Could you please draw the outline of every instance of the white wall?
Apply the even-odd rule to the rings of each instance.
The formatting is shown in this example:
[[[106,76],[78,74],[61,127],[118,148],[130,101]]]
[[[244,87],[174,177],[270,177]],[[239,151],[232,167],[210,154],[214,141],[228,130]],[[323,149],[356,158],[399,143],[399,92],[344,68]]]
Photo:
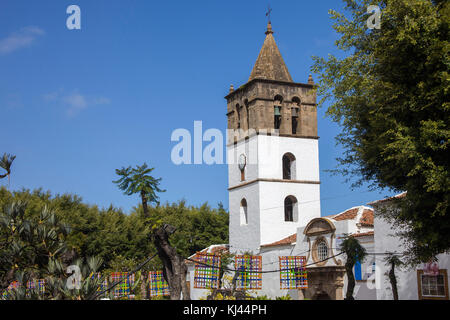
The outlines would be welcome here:
[[[260,212],[261,244],[268,244],[282,239],[296,233],[298,227],[305,226],[311,219],[320,217],[320,190],[320,186],[315,184],[303,184],[275,182],[258,182],[260,190]],[[298,220],[293,222],[285,221],[284,210],[284,199],[290,195],[295,196],[297,200]]]
[[[254,136],[245,141],[241,141],[235,145],[229,145],[227,148],[228,173],[229,183],[229,187],[232,187],[248,181],[254,180],[258,178],[258,141],[257,136]],[[247,159],[247,164],[245,168],[245,181],[241,181],[241,173],[238,164],[240,154],[245,154]]]
[[[374,228],[375,226],[375,252],[403,252],[404,250],[402,243],[399,237],[395,235],[398,230],[388,223],[376,213],[390,202],[382,204],[374,205],[375,211]],[[396,273],[398,293],[400,300],[416,300],[419,298],[418,293],[418,288],[417,269],[423,269],[423,265],[419,265],[408,269],[396,269]],[[388,274],[390,267],[383,263],[377,261],[377,270],[376,274],[377,290],[376,289],[377,300],[392,300],[393,298],[391,285],[389,281]],[[448,272],[450,268],[450,255],[441,254],[437,256],[440,269],[447,269],[448,283],[450,282],[450,273]]]
[[[316,181],[320,181],[319,170],[318,139],[293,138],[289,137],[258,135],[258,142],[259,178],[263,178],[282,179],[282,158],[285,153],[292,153],[296,159],[296,180]]]
[[[276,181],[263,181],[253,182],[248,185],[230,190],[229,195],[230,221],[230,244],[233,252],[242,248],[257,249],[261,245],[273,242],[294,234],[299,226],[304,226],[312,219],[320,216],[320,184]],[[258,179],[282,179],[282,158],[285,153],[290,152],[296,157],[295,174],[296,180],[315,182],[320,181],[319,172],[318,140],[275,136],[257,135],[233,145],[229,145],[227,149],[229,164],[229,188]],[[290,195],[297,199],[297,205],[298,219],[293,222],[286,222],[284,216],[284,199]],[[240,203],[243,198],[247,199],[248,225],[243,227],[240,223]],[[237,162],[241,153],[247,155],[247,165],[245,171],[245,181],[241,181],[241,174]]]
[[[259,198],[260,190],[259,185],[255,183],[238,189],[231,190],[229,193],[229,208],[230,212],[229,231],[230,252],[240,252],[251,251],[256,252],[259,248],[261,240],[260,229],[260,203]],[[245,198],[247,202],[247,207],[248,225],[241,225],[240,218],[240,203],[243,198]]]

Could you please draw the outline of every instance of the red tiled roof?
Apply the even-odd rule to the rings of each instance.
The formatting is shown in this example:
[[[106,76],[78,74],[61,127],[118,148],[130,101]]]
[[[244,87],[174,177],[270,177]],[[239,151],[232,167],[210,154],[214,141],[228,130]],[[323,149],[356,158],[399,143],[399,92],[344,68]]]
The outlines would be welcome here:
[[[364,209],[361,217],[359,221],[359,223],[361,223],[363,225],[373,226],[374,222],[374,213],[372,209]]]
[[[371,205],[381,203],[392,200],[397,199],[401,199],[405,197],[406,197],[407,192],[404,192],[397,195],[387,198],[379,200],[378,200],[368,203],[368,205]]]
[[[361,233],[357,233],[350,235],[353,237],[357,237],[372,236],[374,235],[374,231],[368,231],[370,232]]]
[[[337,221],[353,219],[356,218],[359,208],[353,208],[344,212],[333,217],[332,218],[332,219]]]
[[[189,257],[190,259],[194,260],[198,257],[198,253],[205,253],[221,255],[221,254],[228,253],[229,251],[228,246],[224,245],[217,245],[219,246],[209,247],[204,249],[200,251]],[[194,262],[186,259],[185,262],[187,264],[193,264]],[[209,251],[207,250],[210,249]]]
[[[261,245],[261,247],[268,247],[284,245],[288,245],[296,242],[297,238],[297,234],[294,234],[292,235],[280,240],[269,244]]]

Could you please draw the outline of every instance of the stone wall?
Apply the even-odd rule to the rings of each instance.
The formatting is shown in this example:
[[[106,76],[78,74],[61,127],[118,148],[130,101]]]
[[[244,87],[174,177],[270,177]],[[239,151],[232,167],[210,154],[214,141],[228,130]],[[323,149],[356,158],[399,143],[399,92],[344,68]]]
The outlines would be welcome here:
[[[308,84],[296,83],[259,79],[255,79],[226,95],[227,105],[228,129],[241,129],[245,131],[250,129],[261,130],[274,130],[274,106],[281,106],[281,123],[279,134],[283,136],[304,137],[317,137],[317,112],[316,95],[313,84]],[[298,108],[298,119],[297,132],[293,135],[292,128],[292,108]],[[281,103],[275,100],[277,96],[282,98]]]

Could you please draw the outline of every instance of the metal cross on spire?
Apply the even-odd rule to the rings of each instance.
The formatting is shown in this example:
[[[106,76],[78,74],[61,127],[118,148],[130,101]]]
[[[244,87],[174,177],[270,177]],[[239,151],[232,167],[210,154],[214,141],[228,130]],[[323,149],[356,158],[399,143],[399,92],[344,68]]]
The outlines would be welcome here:
[[[270,3],[268,6],[268,9],[266,13],[266,17],[268,17],[268,22],[271,23],[270,15],[271,15],[272,8],[270,8]]]

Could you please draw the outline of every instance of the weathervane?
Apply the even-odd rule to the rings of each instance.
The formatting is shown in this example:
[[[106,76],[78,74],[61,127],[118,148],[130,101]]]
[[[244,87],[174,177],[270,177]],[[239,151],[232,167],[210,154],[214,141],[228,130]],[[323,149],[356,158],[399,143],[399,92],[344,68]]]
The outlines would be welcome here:
[[[270,3],[268,6],[268,9],[266,13],[266,17],[268,17],[268,22],[271,23],[271,21],[270,17],[272,9],[270,7]]]

